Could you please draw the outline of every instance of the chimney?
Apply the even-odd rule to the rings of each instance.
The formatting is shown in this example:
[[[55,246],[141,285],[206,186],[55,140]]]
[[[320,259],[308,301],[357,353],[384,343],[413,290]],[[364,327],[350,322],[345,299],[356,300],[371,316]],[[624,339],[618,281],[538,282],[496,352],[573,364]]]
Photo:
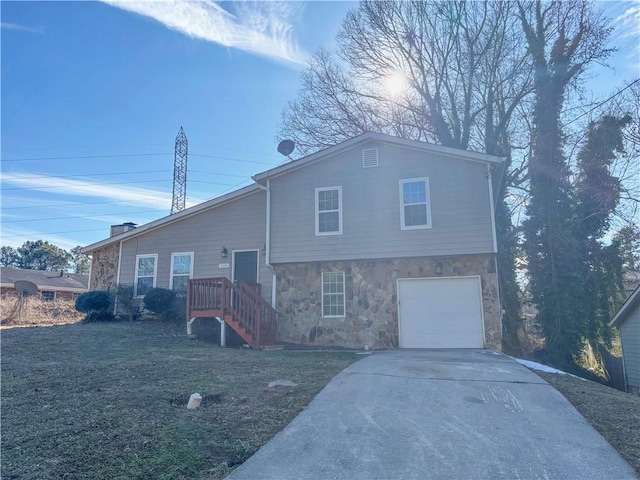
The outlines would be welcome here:
[[[134,229],[138,226],[136,224],[132,222],[125,222],[125,223],[118,225],[112,225],[110,229],[110,237],[124,233]]]

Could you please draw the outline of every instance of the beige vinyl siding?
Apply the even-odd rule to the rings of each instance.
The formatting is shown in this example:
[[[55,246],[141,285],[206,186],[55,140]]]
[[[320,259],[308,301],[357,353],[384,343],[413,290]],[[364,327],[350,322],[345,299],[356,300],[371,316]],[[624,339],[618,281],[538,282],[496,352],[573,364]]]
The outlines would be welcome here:
[[[262,285],[263,297],[270,302],[271,296],[272,272],[264,265],[264,257],[261,252],[265,243],[265,219],[266,195],[264,191],[258,191],[252,194],[146,233],[123,242],[120,275],[120,283],[133,283],[134,279],[136,255],[147,254],[158,254],[156,287],[169,288],[171,271],[171,254],[181,252],[193,252],[193,279],[225,276],[231,279],[233,250],[245,250],[254,249],[259,251],[259,281]],[[228,258],[221,258],[221,250],[224,245],[228,251]],[[229,267],[220,268],[219,264],[229,263]]]
[[[630,390],[640,391],[640,303],[634,308],[625,322],[620,327],[620,332],[622,343],[623,355],[628,386]]]
[[[485,163],[428,154],[413,149],[371,142],[308,166],[271,179],[272,228],[271,233],[271,263],[332,260],[488,253],[494,252],[487,169]],[[428,177],[431,218],[431,228],[401,230],[399,180]],[[315,236],[315,188],[342,187],[342,235]],[[362,149],[378,148],[379,167],[362,168]]]

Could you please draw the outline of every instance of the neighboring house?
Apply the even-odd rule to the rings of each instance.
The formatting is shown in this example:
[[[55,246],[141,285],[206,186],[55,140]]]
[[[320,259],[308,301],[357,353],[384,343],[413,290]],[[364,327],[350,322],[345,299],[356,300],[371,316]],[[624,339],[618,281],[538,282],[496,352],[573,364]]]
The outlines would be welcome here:
[[[182,288],[188,279],[223,278],[261,284],[257,291],[277,312],[277,341],[354,348],[501,348],[501,313],[496,266],[496,246],[491,171],[503,160],[497,157],[369,132],[337,145],[254,176],[255,184],[85,247],[83,253],[92,254],[91,289],[106,289],[117,283],[134,284],[138,297],[151,287]],[[237,318],[202,303],[207,296],[229,295],[230,282],[191,280],[190,316],[215,316],[237,330]],[[234,306],[238,295],[255,295],[234,290]]]
[[[34,283],[38,286],[39,294],[42,299],[46,301],[65,300],[73,300],[77,295],[88,291],[89,279],[89,275],[72,274],[61,271],[57,272],[38,270],[0,267],[0,292],[2,296],[17,294],[14,287],[15,281],[24,280]]]
[[[626,391],[640,396],[640,287],[637,287],[631,295],[615,315],[608,326],[616,326],[619,330],[622,347],[622,356]]]

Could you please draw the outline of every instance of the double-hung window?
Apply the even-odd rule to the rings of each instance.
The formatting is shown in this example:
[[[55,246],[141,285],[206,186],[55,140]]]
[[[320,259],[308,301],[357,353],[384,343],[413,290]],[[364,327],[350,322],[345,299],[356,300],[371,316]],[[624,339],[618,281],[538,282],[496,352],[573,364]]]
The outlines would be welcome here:
[[[55,301],[56,295],[55,296],[55,291],[42,291],[41,293],[41,297],[43,301],[47,302],[51,302]]]
[[[315,235],[329,235],[342,234],[342,188],[339,186],[336,187],[315,188]]]
[[[172,253],[171,258],[171,266],[170,289],[180,292],[186,292],[188,280],[192,278],[193,268],[193,252],[182,252],[180,253]]]
[[[401,229],[415,229],[430,228],[431,224],[429,198],[429,185],[428,178],[421,178],[407,179],[399,181],[401,216]]]
[[[152,254],[150,255],[137,255],[136,258],[135,283],[135,296],[144,296],[147,292],[147,291],[156,286],[157,260],[157,254]]]
[[[322,272],[322,317],[345,317],[345,279],[344,272]]]

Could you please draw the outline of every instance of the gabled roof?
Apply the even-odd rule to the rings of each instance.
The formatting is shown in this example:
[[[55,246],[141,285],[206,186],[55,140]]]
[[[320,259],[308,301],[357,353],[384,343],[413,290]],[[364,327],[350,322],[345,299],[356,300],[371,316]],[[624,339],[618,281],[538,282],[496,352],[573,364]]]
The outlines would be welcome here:
[[[0,286],[5,287],[14,288],[14,281],[25,280],[36,284],[40,290],[53,290],[62,291],[83,292],[88,290],[89,282],[89,275],[65,273],[61,272],[4,267],[0,267]]]
[[[609,323],[609,326],[618,326],[626,321],[629,316],[631,312],[640,302],[640,285],[634,291],[618,311],[613,318]]]
[[[215,208],[242,197],[255,193],[261,189],[257,185],[253,184],[234,191],[227,194],[199,204],[184,210],[178,213],[164,217],[123,233],[111,237],[84,247],[81,251],[82,253],[89,254],[98,249],[111,244],[140,235],[181,220],[210,209]]]
[[[251,178],[257,183],[189,208],[179,213],[167,216],[139,227],[84,247],[82,253],[89,254],[98,249],[126,239],[132,238],[199,213],[209,209],[217,207],[247,195],[253,194],[262,188],[257,184],[267,178],[277,176],[308,165],[371,141],[389,144],[474,162],[497,163],[503,162],[503,158],[471,151],[437,145],[420,141],[410,140],[379,133],[368,132],[295,161],[279,166],[258,174]]]
[[[373,141],[422,151],[426,153],[431,153],[469,161],[489,163],[501,163],[504,158],[481,153],[438,145],[421,141],[409,140],[385,134],[371,132],[367,132],[360,135],[302,158],[268,170],[251,177],[257,182],[283,174],[309,165],[326,158],[356,147],[362,144]]]

